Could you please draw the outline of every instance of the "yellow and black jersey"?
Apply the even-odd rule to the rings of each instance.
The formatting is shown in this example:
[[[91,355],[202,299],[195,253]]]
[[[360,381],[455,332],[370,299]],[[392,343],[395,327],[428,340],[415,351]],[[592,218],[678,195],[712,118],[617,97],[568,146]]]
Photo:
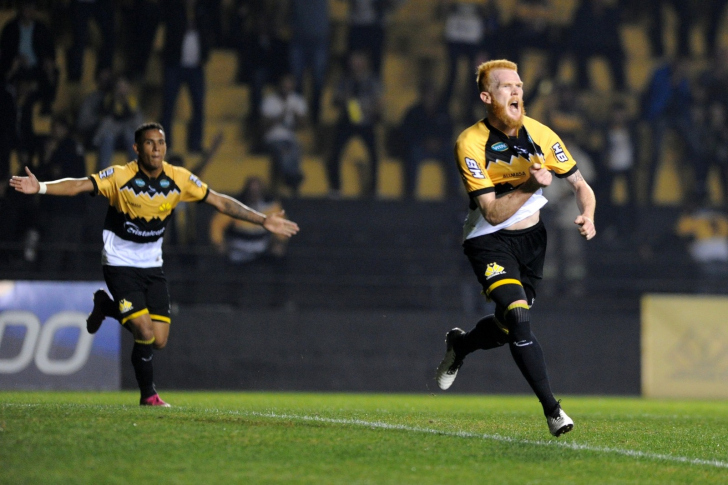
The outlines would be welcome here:
[[[539,163],[547,167],[556,176],[562,178],[568,177],[577,170],[576,164],[562,141],[551,129],[531,118],[524,116],[524,124],[516,136],[511,137],[492,127],[487,119],[482,120],[463,131],[457,139],[455,147],[455,156],[457,165],[467,192],[471,198],[470,211],[464,227],[464,238],[468,239],[500,230],[528,217],[545,205],[547,201],[539,189],[510,219],[494,227],[486,222],[473,199],[481,194],[493,192],[498,196],[508,193],[527,181],[530,176],[530,166],[534,163]]]
[[[122,166],[113,166],[88,177],[94,183],[94,194],[100,194],[107,198],[110,204],[105,220],[103,234],[104,243],[103,264],[114,266],[153,267],[162,265],[162,240],[166,227],[175,207],[181,202],[205,200],[209,191],[208,186],[186,169],[163,162],[163,170],[159,177],[151,179],[139,169],[138,162],[134,161]]]

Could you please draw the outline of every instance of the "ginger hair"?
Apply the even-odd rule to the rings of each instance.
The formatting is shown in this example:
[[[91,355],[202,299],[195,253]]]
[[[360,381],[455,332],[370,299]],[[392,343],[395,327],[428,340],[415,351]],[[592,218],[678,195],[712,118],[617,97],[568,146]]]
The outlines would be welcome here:
[[[483,63],[478,66],[476,80],[480,92],[484,92],[491,81],[490,75],[493,70],[500,69],[508,69],[518,72],[517,64],[511,61],[503,59],[499,60],[491,60]]]

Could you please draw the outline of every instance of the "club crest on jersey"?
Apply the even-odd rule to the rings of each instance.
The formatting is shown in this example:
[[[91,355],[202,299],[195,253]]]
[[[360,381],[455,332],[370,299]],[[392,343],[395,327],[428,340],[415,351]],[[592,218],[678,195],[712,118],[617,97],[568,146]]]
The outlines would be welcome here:
[[[489,279],[495,276],[500,275],[506,273],[503,267],[494,262],[487,265],[485,273],[486,279]]]
[[[466,165],[469,170],[474,178],[481,179],[485,178],[481,169],[475,160],[470,158],[465,157],[465,161]]]
[[[498,152],[503,152],[507,150],[508,149],[508,145],[503,142],[499,142],[492,145],[491,144],[491,149]]]
[[[135,185],[139,187],[144,187],[146,184],[147,183],[143,180],[139,178],[135,178],[134,181]]]
[[[165,179],[161,179],[159,183],[160,187],[164,189],[168,188],[170,185],[170,184],[169,180]]]
[[[131,302],[130,302],[125,299],[123,299],[119,301],[119,312],[121,313],[125,313],[132,310],[133,306]]]
[[[114,173],[114,169],[115,168],[111,167],[99,173],[99,178],[102,179],[106,178],[110,176]]]
[[[568,156],[566,154],[561,146],[559,142],[557,142],[552,146],[552,150],[553,150],[556,157],[559,162],[565,162],[569,160]]]

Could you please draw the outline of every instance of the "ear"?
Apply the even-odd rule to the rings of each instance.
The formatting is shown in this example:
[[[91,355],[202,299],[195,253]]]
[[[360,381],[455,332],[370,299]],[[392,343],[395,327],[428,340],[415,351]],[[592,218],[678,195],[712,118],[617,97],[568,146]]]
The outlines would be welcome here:
[[[136,143],[134,143],[133,146],[134,151],[139,155],[139,151],[138,147]]]
[[[480,97],[483,103],[487,105],[491,104],[492,102],[492,98],[491,93],[487,92],[488,91],[484,91],[480,93]]]

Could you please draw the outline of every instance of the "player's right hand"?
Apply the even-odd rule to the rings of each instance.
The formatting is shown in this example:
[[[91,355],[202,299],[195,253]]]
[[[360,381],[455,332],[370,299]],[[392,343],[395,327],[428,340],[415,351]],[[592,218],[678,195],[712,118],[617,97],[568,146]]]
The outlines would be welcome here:
[[[10,186],[14,188],[16,191],[21,192],[27,194],[36,194],[40,189],[40,185],[37,179],[26,165],[25,170],[28,175],[27,177],[17,176],[12,176],[10,180]]]
[[[552,174],[546,167],[539,163],[535,163],[530,167],[531,179],[537,184],[541,187],[545,187],[551,184],[552,178]]]

